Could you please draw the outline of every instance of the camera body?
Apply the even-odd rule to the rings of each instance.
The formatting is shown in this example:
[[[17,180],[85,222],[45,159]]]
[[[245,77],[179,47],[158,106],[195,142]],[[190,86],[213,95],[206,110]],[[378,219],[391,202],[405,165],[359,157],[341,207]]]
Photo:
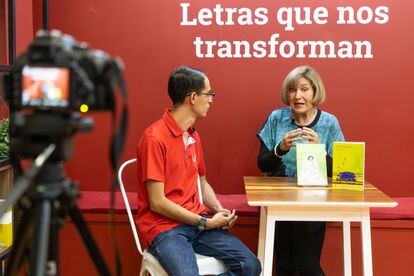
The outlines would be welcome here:
[[[10,81],[11,90],[6,97],[9,102],[11,110],[20,110],[26,108],[42,111],[65,112],[97,110],[109,110],[113,108],[114,102],[114,95],[111,84],[111,71],[116,61],[112,59],[103,51],[90,49],[86,43],[79,43],[72,36],[63,34],[56,30],[50,32],[42,30],[37,33],[36,37],[29,47],[27,52],[18,57],[16,64],[19,69]]]
[[[122,74],[122,63],[115,59],[111,59],[104,51],[90,49],[86,43],[79,43],[72,36],[63,34],[56,30],[49,32],[41,29],[27,51],[18,57],[16,64],[19,69],[5,78],[5,95],[10,107],[10,132],[11,138],[10,151],[11,157],[35,159],[49,144],[56,144],[55,151],[49,160],[53,162],[64,161],[70,159],[73,150],[72,136],[79,131],[90,131],[93,127],[92,119],[81,116],[79,112],[115,110],[114,83],[123,83]]]

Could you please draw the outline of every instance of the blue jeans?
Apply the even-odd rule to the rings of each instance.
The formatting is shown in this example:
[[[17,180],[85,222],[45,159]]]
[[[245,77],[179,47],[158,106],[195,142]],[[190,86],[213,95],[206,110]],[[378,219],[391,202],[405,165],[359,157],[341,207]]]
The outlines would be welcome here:
[[[261,266],[259,261],[255,255],[237,238],[225,230],[216,229],[200,231],[196,227],[187,225],[182,225],[172,229],[158,234],[153,241],[149,249],[151,253],[155,256],[169,275],[178,276],[182,275],[187,276],[199,275],[199,272],[196,261],[195,253],[207,256],[211,256],[223,261],[228,268],[228,272],[222,275],[243,275],[250,276],[259,275],[261,271]]]

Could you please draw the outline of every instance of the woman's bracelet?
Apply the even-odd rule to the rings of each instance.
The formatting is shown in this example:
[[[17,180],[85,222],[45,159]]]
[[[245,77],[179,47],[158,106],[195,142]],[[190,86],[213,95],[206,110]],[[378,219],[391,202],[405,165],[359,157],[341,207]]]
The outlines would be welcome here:
[[[280,147],[280,143],[274,148],[274,152],[276,156],[276,157],[280,158],[284,157],[282,156],[284,155],[290,150],[286,151],[283,151]]]

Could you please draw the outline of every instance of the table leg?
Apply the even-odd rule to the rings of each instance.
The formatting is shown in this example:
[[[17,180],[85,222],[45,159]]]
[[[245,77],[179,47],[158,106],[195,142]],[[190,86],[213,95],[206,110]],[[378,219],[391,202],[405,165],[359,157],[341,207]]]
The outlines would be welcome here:
[[[366,276],[373,276],[372,261],[371,240],[370,218],[369,209],[367,210],[362,212],[361,217],[361,231],[362,245],[363,267],[363,275]]]
[[[261,206],[260,209],[260,220],[259,231],[258,250],[258,258],[260,261],[262,265],[263,268],[264,264],[264,247],[266,235],[266,216],[267,208],[263,206]]]
[[[351,252],[351,236],[350,221],[348,220],[344,220],[343,223],[343,256],[344,276],[348,276],[352,275],[352,271]]]
[[[266,222],[265,244],[264,257],[264,264],[262,264],[263,268],[263,275],[266,276],[271,276],[272,274],[273,257],[274,247],[275,222],[275,218],[270,214],[269,213],[269,209],[267,209]]]

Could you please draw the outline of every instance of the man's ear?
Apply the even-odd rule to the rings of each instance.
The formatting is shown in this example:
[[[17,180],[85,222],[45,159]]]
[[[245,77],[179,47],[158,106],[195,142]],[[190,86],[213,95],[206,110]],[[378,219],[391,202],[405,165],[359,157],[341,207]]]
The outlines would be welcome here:
[[[194,104],[196,96],[196,93],[194,92],[192,92],[190,96],[190,103]]]

